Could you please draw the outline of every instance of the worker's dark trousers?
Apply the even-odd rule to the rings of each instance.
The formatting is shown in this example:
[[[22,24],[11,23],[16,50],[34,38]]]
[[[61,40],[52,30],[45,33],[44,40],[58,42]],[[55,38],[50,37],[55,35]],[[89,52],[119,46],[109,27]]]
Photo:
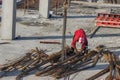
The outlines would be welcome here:
[[[117,4],[117,0],[108,0],[108,3],[112,3],[113,5],[113,3]]]
[[[92,2],[97,2],[99,0],[92,0]]]

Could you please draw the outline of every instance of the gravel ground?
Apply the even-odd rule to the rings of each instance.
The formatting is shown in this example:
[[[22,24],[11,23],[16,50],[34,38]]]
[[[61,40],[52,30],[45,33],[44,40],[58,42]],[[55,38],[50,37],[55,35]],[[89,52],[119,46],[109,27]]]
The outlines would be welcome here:
[[[37,47],[40,49],[47,49],[47,54],[52,54],[50,53],[56,52],[61,50],[61,45],[51,44],[41,44],[40,42],[41,40],[52,41],[57,41],[61,42],[62,40],[63,19],[61,16],[57,16],[53,15],[52,18],[48,19],[45,19],[39,16],[37,11],[32,11],[25,14],[24,14],[23,10],[17,10],[17,14],[16,33],[16,40],[10,41],[0,40],[1,43],[4,42],[10,42],[10,44],[4,44],[0,44],[0,65],[1,65],[10,61],[18,58],[21,56],[25,55],[25,53],[32,49],[36,49],[34,48]],[[94,20],[98,12],[107,12],[108,10],[108,8],[82,7],[79,5],[72,4],[69,10],[68,11],[67,25],[66,36],[66,44],[70,46],[73,35],[75,30],[81,28],[83,28],[88,36],[90,35],[91,31],[95,28],[95,24]],[[89,46],[90,49],[93,49],[97,46],[102,44],[109,47],[114,47],[119,46],[120,41],[120,37],[119,33],[120,33],[119,29],[107,28],[101,28],[92,39],[88,38]],[[70,80],[84,80],[89,77],[103,69],[107,64],[105,63],[99,63],[95,66],[97,67],[92,68],[76,73],[71,76],[70,75]],[[23,80],[53,80],[53,78],[51,77],[37,77],[31,74],[31,75],[24,77]],[[16,77],[17,72],[13,72],[12,74],[7,74],[9,75],[0,79],[1,80],[15,80],[15,75]],[[114,52],[119,54],[119,50],[113,50]],[[105,77],[105,74],[104,76],[103,76],[95,80],[100,80],[100,79]]]

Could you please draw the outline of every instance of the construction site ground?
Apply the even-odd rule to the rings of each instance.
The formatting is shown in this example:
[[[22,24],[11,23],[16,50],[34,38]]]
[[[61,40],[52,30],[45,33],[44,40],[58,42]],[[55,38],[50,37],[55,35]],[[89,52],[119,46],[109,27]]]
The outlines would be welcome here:
[[[60,51],[62,46],[61,44],[43,44],[39,42],[42,41],[55,41],[62,42],[62,38],[63,22],[63,16],[53,15],[52,18],[46,19],[42,18],[37,10],[30,10],[24,13],[24,10],[20,9],[17,9],[16,31],[16,32],[16,39],[11,41],[7,40],[0,40],[0,65],[4,64],[12,60],[14,60],[20,57],[26,55],[24,54],[28,52],[32,49],[36,49],[34,48],[37,47],[40,49],[47,50],[46,53],[49,54]],[[91,7],[87,5],[82,4],[84,3],[79,4],[73,3],[75,4],[71,4],[70,8],[68,10],[67,26],[66,33],[66,44],[70,46],[71,46],[71,43],[74,32],[76,29],[83,28],[85,31],[86,32],[89,44],[89,46],[88,44],[89,49],[95,49],[96,46],[100,45],[104,45],[109,47],[113,47],[120,46],[120,29],[108,28],[100,28],[100,29],[95,35],[93,38],[89,38],[89,36],[91,32],[95,27],[95,18],[98,12],[109,12],[109,11],[111,7],[101,7],[93,6]],[[103,62],[99,62],[95,67],[82,71],[75,73],[74,74],[70,76],[70,80],[84,80],[87,78],[88,78],[106,67],[107,65],[108,64]],[[53,80],[55,79],[50,76],[46,77],[37,77],[33,74],[31,74],[23,78],[23,80]],[[2,78],[0,78],[0,80],[15,80],[15,78],[17,74],[17,72],[14,72]],[[111,50],[115,52],[115,54],[119,54],[120,52],[119,48],[118,50]],[[106,77],[106,75],[105,75],[103,76],[102,76],[95,80],[99,80]],[[8,44],[1,44],[4,42],[11,42]],[[64,79],[60,79],[58,80],[62,80]]]

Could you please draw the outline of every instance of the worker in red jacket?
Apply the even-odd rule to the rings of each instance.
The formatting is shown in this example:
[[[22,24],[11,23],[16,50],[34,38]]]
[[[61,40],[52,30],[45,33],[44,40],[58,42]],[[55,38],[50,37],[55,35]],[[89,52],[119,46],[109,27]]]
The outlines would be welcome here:
[[[71,44],[71,48],[70,53],[74,53],[73,52],[77,53],[78,51],[76,47],[76,44],[78,41],[79,45],[80,43],[81,49],[79,50],[84,51],[87,49],[88,43],[86,35],[83,29],[79,29],[75,31],[73,39]]]

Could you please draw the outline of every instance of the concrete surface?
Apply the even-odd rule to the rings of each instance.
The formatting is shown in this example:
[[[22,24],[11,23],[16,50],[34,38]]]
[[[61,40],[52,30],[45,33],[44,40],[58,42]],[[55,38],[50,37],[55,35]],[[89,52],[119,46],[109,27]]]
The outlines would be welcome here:
[[[32,10],[30,14],[28,13],[24,14],[23,10],[17,10],[17,15],[16,34],[16,40],[10,41],[0,40],[0,43],[5,42],[10,42],[10,44],[0,44],[0,65],[4,64],[12,60],[14,60],[20,57],[26,55],[24,54],[30,51],[28,50],[35,49],[35,47],[38,47],[40,49],[47,49],[47,54],[52,54],[50,53],[56,52],[61,50],[61,45],[51,44],[40,44],[41,39],[42,40],[51,41],[57,41],[62,42],[62,34],[63,18],[60,16],[53,16],[53,18],[47,19],[42,18],[38,18],[38,16],[37,12],[32,14]],[[99,11],[108,11],[105,9],[100,9],[86,8],[82,8],[78,5],[71,5],[71,9],[68,10],[67,29],[66,34],[66,44],[68,44],[70,46],[73,35],[75,30],[79,28],[83,28],[88,36],[89,36],[91,31],[92,31],[95,26],[94,24],[95,24],[94,20],[97,13],[96,10]],[[101,28],[92,39],[88,38],[89,46],[90,49],[93,49],[97,46],[102,44],[109,47],[119,46],[120,42],[120,33],[119,29],[107,28]],[[96,67],[88,69],[88,70],[81,71],[70,76],[70,80],[84,80],[89,77],[93,75],[106,67],[108,65],[105,63],[98,63],[96,66]],[[33,74],[32,74],[22,78],[24,79],[21,80],[51,80],[55,79],[51,77],[50,76],[42,77],[37,77]],[[0,80],[15,80],[16,75],[18,74],[17,72],[13,72],[13,73],[7,75],[6,77],[0,78]],[[102,76],[95,80],[101,80],[99,79],[103,78],[107,76],[106,75]],[[119,54],[120,50],[113,50],[114,52]],[[86,11],[87,9],[87,12],[91,12],[88,14],[87,15],[85,11]],[[64,79],[59,79],[62,80]],[[1,26],[0,28],[1,30]]]

